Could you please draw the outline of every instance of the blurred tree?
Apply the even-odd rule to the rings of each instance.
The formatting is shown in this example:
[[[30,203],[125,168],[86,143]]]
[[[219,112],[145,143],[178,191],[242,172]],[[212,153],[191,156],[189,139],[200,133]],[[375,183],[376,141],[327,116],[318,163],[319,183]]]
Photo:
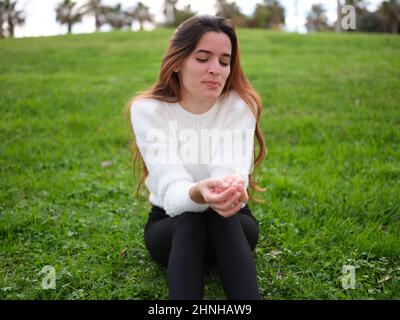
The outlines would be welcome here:
[[[168,26],[169,25],[170,26],[174,25],[177,9],[176,10],[176,5],[178,1],[179,0],[165,0],[164,3],[164,7],[163,12],[166,18],[166,20],[165,25]]]
[[[190,4],[186,6],[181,10],[177,9],[175,13],[175,17],[174,26],[178,26],[179,25],[186,20],[196,15],[196,12],[195,12],[191,10],[191,6]]]
[[[163,25],[167,27],[176,27],[182,23],[184,21],[190,18],[195,15],[196,15],[196,12],[192,11],[191,8],[190,4],[186,6],[181,10],[176,8],[177,0],[165,0],[164,5],[164,11],[163,11],[166,18],[166,20],[164,24]]]
[[[241,27],[246,27],[248,24],[248,20],[246,16],[241,12],[239,7],[238,6],[235,2],[228,2],[225,0],[217,0],[215,7],[216,7],[216,14],[217,16],[221,16],[231,20],[235,23],[236,26]]]
[[[387,1],[383,1],[379,7],[378,12],[381,17],[383,21],[383,29],[385,32],[394,33],[400,33],[400,1],[398,0],[391,0]]]
[[[0,0],[0,39],[5,37],[5,31],[3,25],[5,21],[5,1]]]
[[[336,32],[340,32],[342,31],[341,24],[341,20],[340,20],[342,15],[341,12],[342,5],[340,0],[337,0],[336,10],[337,16],[337,18],[335,22],[335,30]]]
[[[376,12],[366,12],[357,17],[356,24],[356,30],[362,32],[382,32],[383,30],[383,20],[381,16]]]
[[[141,2],[138,2],[136,6],[131,10],[127,12],[127,14],[132,20],[132,24],[135,20],[139,22],[140,26],[140,30],[143,30],[143,26],[144,22],[153,22],[153,17],[150,13],[150,11],[149,7],[145,5]]]
[[[250,19],[249,27],[255,27],[273,29],[282,29],[285,23],[285,10],[283,6],[276,0],[264,0],[262,4],[257,4],[251,20]]]
[[[363,0],[346,0],[345,3],[345,5],[352,5],[355,9],[357,16],[364,14],[368,12],[367,7],[367,3]]]
[[[7,32],[9,37],[14,37],[15,26],[25,24],[25,18],[23,10],[16,10],[17,1],[4,0],[6,1],[0,1],[0,38],[5,38],[5,22],[7,22]]]
[[[333,30],[333,26],[329,25],[328,20],[326,14],[326,10],[322,4],[316,4],[312,5],[311,10],[308,14],[306,18],[306,22],[305,25],[307,29],[308,32],[312,32],[329,31]]]
[[[119,3],[114,7],[107,7],[105,13],[106,17],[106,21],[109,25],[110,24],[113,29],[121,29],[126,26],[131,26],[132,20],[129,16],[126,11],[123,10],[121,4]]]
[[[87,3],[80,7],[80,11],[82,15],[92,14],[95,18],[95,28],[96,32],[100,30],[101,26],[105,24],[106,22],[106,17],[107,7],[103,5],[102,6],[101,0],[89,0]]]
[[[69,35],[72,31],[72,26],[76,23],[81,21],[82,19],[82,15],[77,8],[75,10],[76,2],[72,2],[71,0],[64,0],[63,2],[59,3],[56,7],[56,21],[60,23],[62,25],[67,23]]]

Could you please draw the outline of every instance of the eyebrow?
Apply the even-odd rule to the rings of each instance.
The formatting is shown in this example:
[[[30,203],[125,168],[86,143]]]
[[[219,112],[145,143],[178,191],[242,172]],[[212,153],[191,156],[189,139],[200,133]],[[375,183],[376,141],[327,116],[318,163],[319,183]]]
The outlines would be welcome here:
[[[201,49],[198,50],[194,53],[198,53],[203,52],[208,54],[212,54],[212,52],[207,50]],[[221,54],[226,57],[231,58],[231,55],[227,53],[223,53],[225,54]]]

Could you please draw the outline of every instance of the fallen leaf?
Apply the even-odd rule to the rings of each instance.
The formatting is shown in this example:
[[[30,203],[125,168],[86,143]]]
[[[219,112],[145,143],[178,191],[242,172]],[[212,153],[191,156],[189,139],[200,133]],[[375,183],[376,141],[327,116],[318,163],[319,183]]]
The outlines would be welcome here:
[[[282,254],[282,251],[277,250],[273,250],[268,253],[267,254],[268,256],[275,257],[280,256],[278,255]]]
[[[388,227],[387,225],[380,225],[379,228],[379,230],[386,231],[387,231]]]
[[[383,277],[379,280],[378,279],[378,283],[381,283],[387,281],[391,279],[391,276],[390,275],[386,275]]]
[[[67,236],[70,237],[74,237],[72,236],[76,235],[76,233],[72,231],[68,231]]]
[[[279,272],[276,274],[276,278],[279,280],[283,279],[284,277],[284,273]]]
[[[124,248],[124,249],[120,251],[119,256],[121,258],[123,258],[126,254],[127,248]]]
[[[104,168],[109,167],[114,163],[110,160],[106,160],[108,161],[103,161],[101,164],[101,166]]]

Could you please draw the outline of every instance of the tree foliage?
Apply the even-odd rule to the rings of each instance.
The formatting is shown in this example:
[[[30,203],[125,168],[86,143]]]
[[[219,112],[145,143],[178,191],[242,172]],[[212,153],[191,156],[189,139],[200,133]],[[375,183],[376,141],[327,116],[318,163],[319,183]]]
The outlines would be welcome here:
[[[142,3],[143,2],[138,2],[136,6],[131,10],[127,12],[128,17],[131,17],[132,21],[131,19],[132,24],[135,20],[139,22],[140,28],[140,30],[143,30],[144,26],[143,28],[145,22],[152,22],[154,21],[153,17],[150,12],[150,8]]]
[[[78,22],[82,21],[82,13],[80,13],[78,7],[77,8],[77,3],[70,0],[64,0],[64,1],[58,4],[57,5],[55,11],[56,9],[56,21],[60,23],[61,25],[66,24],[68,29],[68,33],[72,33],[72,26]]]
[[[332,26],[329,25],[327,16],[326,15],[326,10],[322,4],[315,4],[311,6],[311,11],[308,13],[305,26],[306,26],[308,32],[329,31],[333,29]]]
[[[14,32],[16,26],[24,24],[26,19],[23,10],[16,10],[17,1],[3,0],[5,1],[0,1],[0,38],[4,38],[6,35],[10,37],[14,37]]]
[[[248,21],[246,16],[241,12],[239,7],[238,6],[235,2],[228,2],[225,0],[217,0],[215,7],[216,9],[216,14],[217,16],[221,16],[231,20],[235,23],[236,26],[241,27],[245,27],[248,25]]]
[[[398,0],[391,0],[387,1],[383,1],[381,5],[379,6],[378,11],[382,19],[382,27],[383,31],[391,33],[400,33],[400,1]]]
[[[276,0],[264,0],[262,4],[257,4],[254,12],[252,17],[250,21],[250,26],[255,27],[271,29],[275,29],[277,30],[282,29],[285,24],[285,10],[283,6]]]
[[[354,7],[356,15],[356,30],[348,29],[347,32],[377,32],[400,33],[400,0],[388,0],[382,1],[377,10],[373,12],[368,11],[366,0],[337,0],[337,19],[334,26],[330,24],[327,18],[325,7],[321,4],[313,4],[307,14],[305,26],[309,32],[328,31],[344,31],[340,23],[346,14],[341,12],[343,5],[350,5]],[[103,4],[102,0],[89,0],[80,7],[74,0],[61,0],[56,7],[56,21],[63,25],[67,25],[68,33],[72,32],[73,25],[82,21],[83,16],[93,16],[95,21],[95,30],[99,32],[102,26],[108,25],[115,29],[131,29],[135,22],[139,24],[140,30],[144,29],[146,23],[156,23],[149,7],[140,1],[126,11],[119,2],[113,6]],[[279,0],[264,0],[257,4],[251,15],[242,14],[241,9],[235,1],[227,0],[216,0],[215,9],[215,14],[232,20],[237,27],[262,28],[280,30],[285,26],[285,9]],[[13,37],[15,27],[25,23],[26,16],[23,10],[16,10],[17,0],[0,0],[0,38]],[[189,4],[178,10],[178,0],[164,0],[163,11],[166,20],[158,26],[175,27],[196,14]]]
[[[165,0],[164,3],[164,7],[163,12],[165,16],[166,19],[164,24],[162,24],[163,26],[170,27],[176,27],[184,21],[196,15],[196,12],[192,11],[190,4],[186,6],[181,10],[176,7],[178,1],[176,0]]]

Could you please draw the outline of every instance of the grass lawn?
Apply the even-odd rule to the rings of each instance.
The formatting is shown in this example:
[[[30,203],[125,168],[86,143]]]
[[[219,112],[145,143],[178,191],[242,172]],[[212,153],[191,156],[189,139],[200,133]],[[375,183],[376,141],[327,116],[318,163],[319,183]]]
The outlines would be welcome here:
[[[151,260],[144,246],[143,229],[150,208],[144,189],[138,198],[135,194],[135,184],[128,145],[130,137],[129,127],[122,117],[123,104],[136,92],[151,85],[157,77],[161,59],[173,29],[150,32],[123,32],[7,40],[0,40],[0,299],[167,299],[166,272]],[[260,241],[255,253],[260,287],[263,299],[400,299],[400,36],[357,34],[323,34],[303,35],[276,33],[260,30],[239,30],[244,70],[263,98],[264,110],[261,122],[269,153],[258,173],[259,183],[270,188],[263,196],[266,204],[249,204],[260,223]],[[216,273],[212,272],[206,277],[206,299],[225,298]],[[56,289],[42,289],[42,267],[52,265],[56,272]],[[355,289],[342,288],[343,265],[355,267]],[[102,166],[103,161],[112,161],[110,166]]]

